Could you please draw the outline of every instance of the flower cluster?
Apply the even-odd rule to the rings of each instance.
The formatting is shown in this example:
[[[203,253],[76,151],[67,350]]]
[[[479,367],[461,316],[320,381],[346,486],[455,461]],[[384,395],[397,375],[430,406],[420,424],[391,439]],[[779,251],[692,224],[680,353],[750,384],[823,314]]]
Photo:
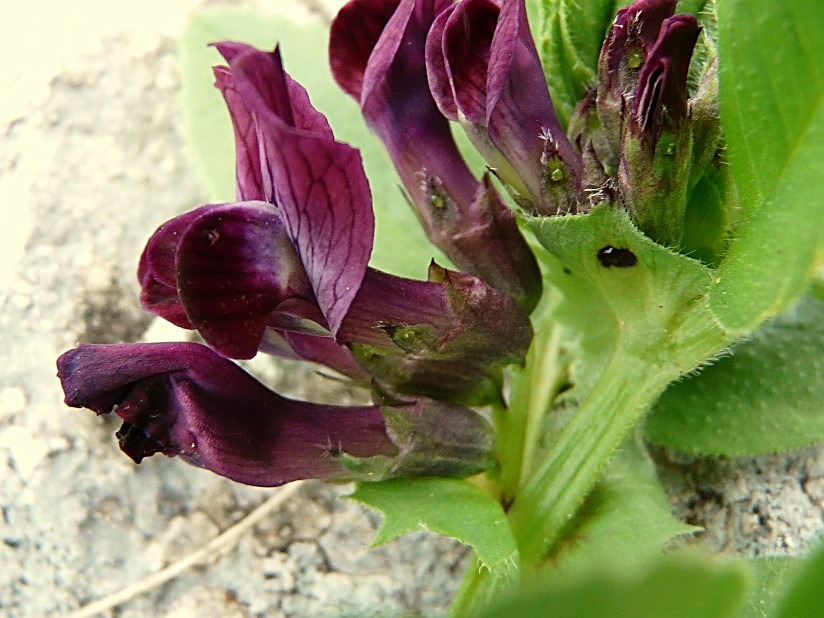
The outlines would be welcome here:
[[[528,317],[514,298],[478,278],[431,264],[429,281],[412,281],[368,268],[374,225],[369,188],[357,150],[335,140],[326,119],[310,104],[306,91],[283,70],[278,49],[269,54],[235,42],[216,45],[229,65],[215,68],[216,84],[224,96],[236,130],[237,203],[206,205],[163,224],[151,237],[139,263],[143,307],[181,327],[197,330],[209,347],[193,343],[82,345],[60,357],[57,365],[69,405],[117,415],[124,421],[118,435],[122,449],[136,461],[160,451],[236,480],[255,485],[276,485],[300,478],[345,479],[421,474],[467,475],[484,469],[491,463],[492,435],[486,418],[464,406],[500,398],[502,366],[522,362],[532,334]],[[322,363],[374,391],[375,406],[346,408],[291,401],[265,388],[227,358],[249,359],[260,351]],[[462,238],[465,252],[487,259],[482,230],[479,239]],[[509,215],[511,240],[523,244]],[[503,248],[500,263],[509,259]]]
[[[306,91],[284,71],[278,48],[269,54],[234,41],[215,44],[228,65],[215,68],[216,85],[223,94],[235,130],[237,202],[204,206],[161,225],[148,242],[138,269],[144,308],[181,327],[196,330],[207,345],[188,343],[82,345],[60,357],[58,366],[68,405],[117,414],[124,422],[118,435],[122,449],[136,461],[160,451],[248,484],[276,485],[300,478],[345,479],[427,474],[466,475],[485,469],[493,460],[493,435],[487,420],[469,407],[501,400],[502,368],[523,361],[532,333],[528,316],[542,292],[538,266],[493,176],[522,210],[540,216],[583,213],[598,199],[625,205],[642,229],[659,242],[678,246],[685,196],[670,190],[664,209],[659,205],[662,185],[681,188],[694,163],[685,76],[699,28],[692,17],[673,16],[675,0],[641,0],[619,13],[600,56],[598,85],[577,108],[568,137],[555,113],[521,0],[350,0],[331,27],[330,60],[335,79],[360,105],[366,121],[384,143],[425,233],[460,271],[431,264],[428,282],[400,278],[368,267],[374,228],[370,190],[357,149],[336,141],[325,117],[311,105]],[[260,351],[324,364],[373,392],[375,405],[345,408],[291,401],[267,389],[228,359],[249,359]],[[490,166],[480,179],[468,168],[451,134],[450,121],[459,122]]]

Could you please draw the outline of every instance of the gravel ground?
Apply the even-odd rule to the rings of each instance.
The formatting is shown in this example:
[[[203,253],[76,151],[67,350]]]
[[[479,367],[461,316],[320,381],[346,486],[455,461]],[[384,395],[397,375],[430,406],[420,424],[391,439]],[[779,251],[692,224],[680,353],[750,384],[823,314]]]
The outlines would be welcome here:
[[[175,42],[187,14],[212,2],[185,0],[169,6],[160,0],[127,5],[87,0],[66,5],[53,1],[49,19],[37,32],[38,50],[31,50],[32,25],[48,7],[40,3],[8,22],[14,31],[0,32],[7,62],[0,71],[0,223],[6,234],[0,253],[0,335],[6,354],[0,380],[0,615],[16,618],[63,616],[161,569],[211,540],[278,491],[242,487],[173,460],[153,456],[138,467],[120,453],[113,436],[117,421],[65,408],[55,374],[54,358],[75,343],[181,339],[185,334],[151,319],[139,308],[135,267],[144,242],[160,222],[206,201],[183,144],[176,94],[179,82]],[[441,615],[457,585],[468,553],[463,546],[421,531],[382,548],[366,551],[378,520],[353,503],[335,498],[346,489],[309,483],[225,552],[103,615],[124,617],[390,615]],[[691,459],[658,453],[675,511],[688,520],[708,526],[701,541],[714,548],[754,555],[799,551],[821,532],[824,495],[824,451],[813,448],[787,456],[734,460]],[[251,369],[289,395],[338,401],[350,396],[341,386],[296,366],[264,361],[254,363]],[[298,0],[274,0],[264,6],[290,12],[299,10]]]

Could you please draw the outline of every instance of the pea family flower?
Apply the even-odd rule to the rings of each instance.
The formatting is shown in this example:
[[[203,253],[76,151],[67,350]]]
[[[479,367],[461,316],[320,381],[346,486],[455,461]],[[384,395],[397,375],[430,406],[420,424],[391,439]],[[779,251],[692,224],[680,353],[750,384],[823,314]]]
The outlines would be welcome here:
[[[439,107],[446,117],[461,123],[480,151],[514,193],[517,200],[524,208],[537,214],[549,215],[578,212],[582,165],[581,158],[567,138],[554,110],[541,65],[526,19],[526,10],[522,1],[497,3],[490,0],[468,0],[451,6],[440,14],[428,36],[426,50],[429,81]]]
[[[158,451],[248,484],[275,485],[301,478],[381,478],[414,474],[468,475],[492,464],[491,428],[485,418],[460,404],[481,403],[500,397],[500,371],[507,363],[522,362],[532,334],[528,318],[513,298],[475,277],[431,265],[429,281],[412,281],[368,268],[374,227],[370,191],[357,150],[335,140],[325,117],[313,108],[304,89],[283,70],[279,52],[265,53],[239,43],[216,44],[229,66],[215,68],[216,84],[224,95],[235,129],[238,202],[203,206],[161,225],[148,242],[137,269],[145,308],[184,328],[196,329],[210,347],[185,343],[81,346],[64,354],[57,363],[68,405],[118,414],[125,422],[119,434],[122,449],[137,461]],[[348,409],[293,401],[273,393],[227,359],[253,357],[260,350],[322,363],[375,390],[376,405]]]
[[[488,466],[491,436],[485,421],[474,412],[451,404],[423,399],[393,402],[383,406],[341,407],[298,402],[277,395],[232,363],[199,343],[162,343],[158,344],[81,345],[59,357],[58,367],[68,406],[87,407],[102,415],[114,411],[124,422],[117,435],[122,450],[136,462],[157,452],[180,457],[192,464],[248,485],[273,486],[304,478],[338,480],[356,477],[376,480],[390,475],[423,474],[467,475]]]
[[[535,259],[518,230],[514,217],[494,188],[489,178],[476,179],[464,161],[451,134],[448,120],[441,113],[429,87],[426,51],[427,34],[438,16],[452,5],[447,0],[353,0],[344,6],[332,24],[329,49],[333,75],[340,86],[360,104],[365,120],[385,144],[427,235],[462,271],[479,277],[518,300],[527,311],[533,308],[540,293],[540,276]]]

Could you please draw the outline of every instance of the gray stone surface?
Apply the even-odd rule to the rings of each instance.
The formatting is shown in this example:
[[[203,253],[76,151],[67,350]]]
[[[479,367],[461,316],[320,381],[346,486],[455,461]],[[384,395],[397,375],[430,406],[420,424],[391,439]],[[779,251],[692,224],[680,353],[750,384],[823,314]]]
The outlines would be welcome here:
[[[88,23],[89,9],[114,3],[77,2],[66,15],[77,21],[76,38],[58,29],[69,24],[57,18],[49,57],[28,70],[12,62],[0,69],[4,97],[0,109],[0,207],[4,235],[0,266],[0,333],[4,354],[0,376],[0,615],[12,618],[63,616],[164,567],[235,523],[273,492],[239,486],[174,460],[154,456],[138,467],[120,453],[113,437],[116,420],[65,408],[55,373],[55,356],[79,341],[96,342],[178,339],[187,335],[151,319],[139,308],[135,267],[145,240],[160,223],[205,201],[184,146],[178,109],[175,39],[187,11],[208,3],[188,0],[167,11],[163,2],[148,2],[140,24],[110,16],[99,32]],[[108,613],[122,618],[207,616],[214,617],[359,615],[440,615],[457,585],[468,554],[460,545],[421,531],[382,548],[368,550],[377,519],[353,503],[335,498],[345,489],[309,484],[292,500],[211,564],[194,569]],[[824,456],[821,449],[809,449],[788,457],[716,462],[661,459],[676,510],[691,521],[707,523],[706,543],[713,547],[754,554],[796,551],[819,533],[824,492]],[[291,396],[341,401],[353,394],[304,368],[264,361],[249,366],[260,377]],[[24,21],[14,43],[18,52],[26,42]],[[297,10],[294,2],[274,2],[280,10]]]

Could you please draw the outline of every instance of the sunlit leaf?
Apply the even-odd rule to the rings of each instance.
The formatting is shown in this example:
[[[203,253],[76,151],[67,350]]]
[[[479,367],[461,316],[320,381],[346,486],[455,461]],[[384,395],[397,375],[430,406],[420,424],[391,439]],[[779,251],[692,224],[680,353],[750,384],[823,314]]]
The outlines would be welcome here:
[[[718,3],[720,94],[720,110],[732,175],[735,179],[744,216],[728,256],[719,269],[711,296],[712,308],[725,328],[744,335],[765,319],[784,310],[801,295],[821,258],[824,241],[824,178],[820,172],[824,146],[824,15],[817,0],[778,2],[771,0],[727,0]]]
[[[384,519],[374,541],[375,546],[386,543],[408,532],[424,529],[431,530],[456,539],[472,548],[483,566],[495,574],[510,576],[517,572],[518,554],[510,526],[501,505],[478,487],[467,481],[447,478],[419,478],[391,480],[373,483],[359,483],[355,492],[348,497],[380,512]]]

